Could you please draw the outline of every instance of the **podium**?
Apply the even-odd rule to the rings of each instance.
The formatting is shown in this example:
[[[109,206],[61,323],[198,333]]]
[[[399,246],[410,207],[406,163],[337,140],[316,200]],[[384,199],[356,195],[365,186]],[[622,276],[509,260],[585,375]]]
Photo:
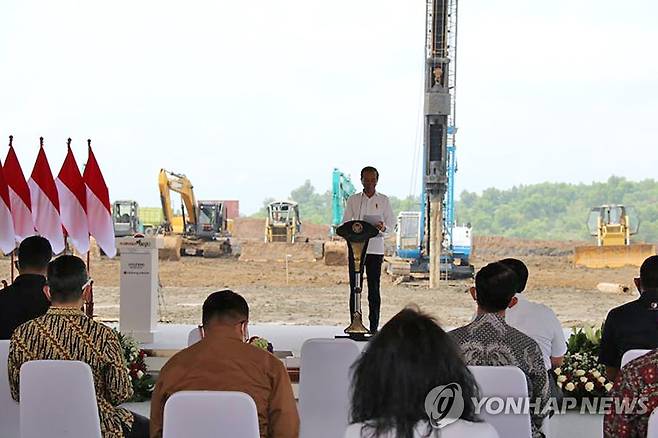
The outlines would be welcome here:
[[[119,328],[121,333],[133,336],[135,340],[141,343],[152,343],[158,318],[159,261],[158,256],[158,250],[164,246],[163,238],[159,237],[128,237],[116,239],[117,247],[120,253],[120,311]]]
[[[369,240],[378,235],[379,232],[376,227],[366,221],[358,220],[354,220],[346,222],[336,229],[336,234],[342,237],[346,240],[348,248],[348,264],[354,268],[354,288],[350,294],[353,298],[354,311],[351,316],[351,320],[349,326],[344,330],[345,336],[335,336],[338,338],[347,337],[357,341],[363,341],[367,340],[371,333],[362,323],[361,297],[363,282],[363,274],[365,257]]]

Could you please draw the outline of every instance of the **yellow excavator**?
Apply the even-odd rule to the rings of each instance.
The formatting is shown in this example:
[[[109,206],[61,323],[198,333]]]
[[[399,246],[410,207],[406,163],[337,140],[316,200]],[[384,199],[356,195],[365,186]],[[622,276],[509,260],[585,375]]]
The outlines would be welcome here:
[[[165,235],[165,247],[161,254],[164,258],[176,260],[185,255],[198,256],[213,258],[229,255],[233,252],[227,229],[226,208],[222,201],[196,201],[191,181],[184,175],[161,169],[158,180],[161,201],[164,218],[162,228]],[[171,191],[179,194],[181,198],[181,215],[174,214],[171,198]]]
[[[587,225],[590,235],[596,238],[596,245],[575,247],[574,264],[591,268],[613,268],[627,265],[640,266],[646,258],[656,254],[655,245],[631,243],[631,236],[638,233],[640,224],[638,215],[632,207],[621,205],[604,205],[590,209]]]

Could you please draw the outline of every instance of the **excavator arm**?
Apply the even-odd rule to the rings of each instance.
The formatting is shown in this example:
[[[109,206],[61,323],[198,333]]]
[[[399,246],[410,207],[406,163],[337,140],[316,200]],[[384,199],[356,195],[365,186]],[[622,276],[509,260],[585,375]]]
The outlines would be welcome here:
[[[184,216],[184,224],[196,225],[198,221],[196,202],[193,190],[193,186],[189,179],[183,174],[177,174],[161,168],[158,181],[161,201],[166,227],[170,232],[174,223],[174,214],[171,201],[171,191],[180,194],[185,209]]]

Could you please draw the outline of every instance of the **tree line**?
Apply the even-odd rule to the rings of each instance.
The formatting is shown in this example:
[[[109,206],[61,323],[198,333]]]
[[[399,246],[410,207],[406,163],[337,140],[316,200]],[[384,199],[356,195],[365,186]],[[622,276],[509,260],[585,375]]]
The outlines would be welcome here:
[[[471,223],[475,235],[492,235],[533,239],[566,240],[591,240],[585,223],[591,207],[607,204],[621,204],[635,207],[641,220],[639,234],[634,238],[638,241],[658,242],[658,182],[652,179],[634,182],[622,177],[612,176],[605,182],[596,182],[589,184],[548,183],[518,186],[504,190],[493,188],[486,189],[481,194],[465,191],[461,193],[456,204],[456,217],[459,224]],[[303,185],[291,191],[289,199],[299,203],[302,222],[326,224],[331,223],[331,207],[332,195],[330,189],[319,194],[308,179]],[[403,198],[389,196],[395,216],[401,211],[418,210],[420,202],[418,197],[410,196]],[[267,204],[275,199],[269,198],[264,201],[263,206],[254,216],[265,217]]]

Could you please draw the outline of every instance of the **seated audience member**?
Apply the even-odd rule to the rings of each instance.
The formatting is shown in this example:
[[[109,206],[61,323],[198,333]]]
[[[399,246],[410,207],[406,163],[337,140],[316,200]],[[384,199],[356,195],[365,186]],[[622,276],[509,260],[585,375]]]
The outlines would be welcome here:
[[[89,318],[80,310],[83,302],[83,295],[89,292],[90,282],[84,262],[80,258],[66,254],[52,261],[48,266],[46,292],[50,297],[52,304],[46,314],[23,324],[16,329],[11,339],[8,364],[10,385],[12,397],[19,402],[19,372],[22,364],[31,360],[78,360],[86,363],[92,368],[102,436],[106,438],[139,438],[148,437],[148,419],[116,406],[129,400],[133,393],[132,384],[124,362],[122,348],[116,335],[110,328]]]
[[[9,340],[14,330],[23,323],[46,313],[50,304],[43,290],[46,280],[45,276],[47,268],[52,256],[52,249],[48,240],[40,236],[31,236],[22,241],[18,249],[18,261],[17,266],[19,274],[11,285],[0,291],[0,339]]]
[[[635,284],[640,294],[639,298],[633,301],[612,309],[607,316],[603,328],[599,358],[599,362],[606,366],[608,378],[614,381],[621,366],[621,360],[624,353],[632,349],[654,349],[658,347],[658,256],[652,256],[645,260],[640,269],[640,278],[635,278]]]
[[[229,290],[212,293],[205,301],[202,310],[202,322],[205,336],[202,340],[174,355],[161,370],[151,401],[151,438],[162,437],[164,407],[168,398],[178,391],[193,390],[240,391],[251,396],[257,406],[260,434],[262,438],[297,438],[299,434],[299,419],[291,384],[284,363],[268,352],[246,343],[249,338],[248,331],[249,308],[243,297]]]
[[[658,406],[658,381],[656,377],[658,373],[658,350],[654,350],[626,364],[620,371],[617,379],[609,395],[616,401],[612,405],[612,410],[606,413],[604,420],[604,438],[643,438],[647,436],[647,429],[649,418],[652,412],[652,407]],[[641,399],[645,397],[645,403],[649,408],[646,412],[642,413],[637,410],[642,408],[636,405],[636,410],[625,411],[621,409],[617,410],[618,405],[621,406],[622,400],[627,399],[629,405]]]
[[[440,429],[440,434],[454,432],[454,436],[498,437],[493,427],[480,421],[476,416],[473,397],[478,397],[478,389],[474,378],[464,363],[457,346],[447,333],[443,331],[434,319],[411,308],[405,308],[385,324],[353,367],[352,383],[351,424],[348,428],[344,438],[384,438],[434,436],[425,405],[426,398],[432,389],[438,386],[454,383],[460,384],[465,405],[463,412],[457,421]]]
[[[548,375],[540,348],[534,340],[505,322],[505,311],[517,301],[514,295],[519,289],[519,280],[514,271],[502,263],[496,262],[486,266],[477,273],[475,281],[475,288],[471,288],[471,293],[477,304],[477,316],[474,321],[463,327],[454,330],[449,333],[460,346],[466,364],[482,366],[516,366],[524,372],[527,380],[529,397],[533,400],[540,399],[540,412],[548,402],[549,394]],[[533,410],[531,414],[533,437],[543,437],[540,428],[544,418]]]
[[[519,287],[515,295],[516,301],[505,313],[505,321],[511,326],[532,338],[540,348],[547,370],[560,367],[563,361],[563,357],[567,351],[567,345],[562,327],[553,310],[544,304],[528,301],[522,293],[525,289],[529,274],[526,266],[521,260],[510,258],[499,261],[517,273],[519,281]],[[561,398],[561,393],[553,374],[549,373],[550,394]]]

